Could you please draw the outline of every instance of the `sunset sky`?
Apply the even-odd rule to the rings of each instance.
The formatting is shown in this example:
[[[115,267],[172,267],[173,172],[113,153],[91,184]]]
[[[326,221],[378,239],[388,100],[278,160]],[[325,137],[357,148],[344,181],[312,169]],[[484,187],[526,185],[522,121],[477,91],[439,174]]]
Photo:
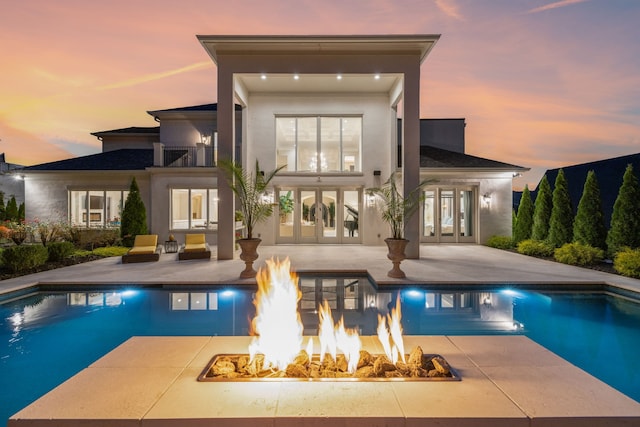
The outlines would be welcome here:
[[[100,142],[89,133],[132,126],[152,126],[156,124],[146,111],[216,102],[216,69],[196,38],[196,34],[301,34],[441,34],[441,38],[422,66],[421,118],[466,118],[466,153],[532,168],[515,186],[536,186],[543,170],[640,152],[640,1],[634,0],[276,0],[186,0],[122,1],[58,0],[0,1],[0,152],[5,152],[8,162],[29,165],[100,152]]]

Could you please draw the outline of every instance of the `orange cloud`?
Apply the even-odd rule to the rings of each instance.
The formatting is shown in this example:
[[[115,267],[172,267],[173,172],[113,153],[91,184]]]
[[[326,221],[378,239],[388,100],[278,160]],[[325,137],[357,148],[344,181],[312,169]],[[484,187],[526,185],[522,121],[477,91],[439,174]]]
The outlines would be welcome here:
[[[537,13],[558,8],[569,6],[585,2],[590,0],[562,0],[535,8],[529,10],[526,12],[530,14],[533,13]]]

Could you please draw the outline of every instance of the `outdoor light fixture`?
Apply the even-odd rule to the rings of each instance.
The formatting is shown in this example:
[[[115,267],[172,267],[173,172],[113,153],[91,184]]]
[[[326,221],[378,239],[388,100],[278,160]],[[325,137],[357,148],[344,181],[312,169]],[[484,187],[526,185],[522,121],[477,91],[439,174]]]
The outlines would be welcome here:
[[[300,76],[297,74],[296,74],[293,76],[294,80],[299,80]]]
[[[491,194],[487,193],[485,193],[482,197],[484,203],[486,207],[490,207],[491,199],[492,198]]]
[[[337,80],[342,80],[342,76],[343,75],[339,74],[336,76]]]
[[[381,78],[380,74],[377,74],[374,76],[375,80],[379,80]]]
[[[365,196],[365,201],[367,206],[370,207],[374,207],[375,205],[375,194],[371,193],[367,193]]]
[[[261,77],[262,80],[266,80],[267,78],[266,74],[262,74]]]
[[[201,142],[202,143],[206,145],[209,145],[211,141],[211,134],[201,132],[200,134]]]

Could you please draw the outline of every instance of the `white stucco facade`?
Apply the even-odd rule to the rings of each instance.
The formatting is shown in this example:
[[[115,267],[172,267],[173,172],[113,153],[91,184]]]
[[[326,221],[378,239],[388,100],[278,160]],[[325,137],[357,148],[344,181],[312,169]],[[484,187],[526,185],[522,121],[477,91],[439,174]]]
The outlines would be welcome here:
[[[257,159],[263,171],[271,171],[282,164],[282,129],[278,129],[278,120],[306,120],[316,124],[317,150],[311,166],[300,164],[297,138],[284,156],[292,167],[278,174],[267,194],[278,206],[279,197],[291,197],[292,212],[282,215],[277,206],[271,219],[258,225],[255,231],[265,245],[288,243],[383,245],[390,232],[365,189],[381,185],[395,171],[404,189],[413,189],[423,178],[433,180],[425,189],[431,199],[407,224],[404,235],[411,241],[406,254],[412,258],[418,257],[420,242],[484,243],[491,235],[511,235],[511,189],[513,174],[526,169],[483,159],[466,164],[464,150],[464,119],[427,123],[420,119],[420,66],[440,36],[430,35],[407,36],[273,36],[198,36],[202,45],[217,65],[218,104],[149,111],[159,124],[159,128],[133,128],[94,133],[102,139],[104,155],[138,148],[148,163],[131,161],[136,165],[131,171],[113,163],[102,169],[64,171],[66,163],[39,166],[25,172],[26,218],[69,218],[70,193],[76,191],[128,189],[132,177],[136,177],[147,212],[149,231],[164,241],[171,233],[182,242],[186,233],[205,232],[208,244],[217,246],[218,259],[234,258],[237,233],[233,193],[215,165],[219,159],[237,159],[251,172]],[[346,162],[335,169],[319,167],[325,148],[323,123],[339,120],[342,126],[353,118],[361,124],[357,132],[358,148],[347,156],[343,151],[343,128],[333,150]],[[442,151],[444,158],[430,164],[428,144]],[[127,161],[138,154],[129,150]]]

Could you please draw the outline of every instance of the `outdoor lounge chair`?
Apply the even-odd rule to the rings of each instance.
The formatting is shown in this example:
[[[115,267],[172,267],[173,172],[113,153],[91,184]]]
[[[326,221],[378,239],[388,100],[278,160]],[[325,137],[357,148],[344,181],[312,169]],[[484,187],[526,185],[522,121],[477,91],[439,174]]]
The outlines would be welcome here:
[[[203,259],[210,259],[211,253],[209,246],[206,241],[205,234],[187,234],[185,237],[185,244],[178,253],[178,260]]]
[[[135,236],[134,245],[128,252],[128,253],[122,256],[122,263],[148,262],[153,261],[158,261],[162,248],[157,245],[158,236],[154,234],[152,235],[139,235]]]

